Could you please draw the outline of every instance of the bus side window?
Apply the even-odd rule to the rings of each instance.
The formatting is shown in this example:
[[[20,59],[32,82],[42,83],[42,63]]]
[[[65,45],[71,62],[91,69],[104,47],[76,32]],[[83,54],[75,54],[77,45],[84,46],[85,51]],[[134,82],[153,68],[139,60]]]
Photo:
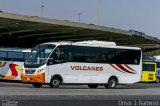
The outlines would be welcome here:
[[[70,62],[73,61],[72,52],[68,52],[68,60],[66,60]]]
[[[51,55],[54,60],[59,60],[60,56],[60,52],[59,48],[56,48],[54,52],[51,54],[53,55]]]
[[[24,61],[23,54],[22,52],[16,52],[12,51],[14,52],[10,51],[8,53],[8,57],[7,57],[9,61]]]
[[[48,63],[46,64],[50,65],[54,64],[58,58],[58,56],[56,52],[58,51],[56,49],[51,55],[48,60]]]
[[[134,64],[138,64],[138,60],[136,59],[134,59]]]
[[[65,61],[64,58],[64,52],[63,52],[58,48],[55,49],[55,50],[51,55],[48,61],[48,65],[56,64],[61,63]]]
[[[2,60],[7,58],[7,52],[3,51],[0,51],[0,59]]]

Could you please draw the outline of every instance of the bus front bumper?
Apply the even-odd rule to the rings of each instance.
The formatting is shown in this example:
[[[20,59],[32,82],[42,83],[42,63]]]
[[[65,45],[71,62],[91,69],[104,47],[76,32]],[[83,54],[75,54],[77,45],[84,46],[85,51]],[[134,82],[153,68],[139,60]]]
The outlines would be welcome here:
[[[22,82],[26,82],[35,83],[33,82],[41,83],[45,83],[45,73],[42,73],[34,75],[27,75],[22,73],[21,76]]]

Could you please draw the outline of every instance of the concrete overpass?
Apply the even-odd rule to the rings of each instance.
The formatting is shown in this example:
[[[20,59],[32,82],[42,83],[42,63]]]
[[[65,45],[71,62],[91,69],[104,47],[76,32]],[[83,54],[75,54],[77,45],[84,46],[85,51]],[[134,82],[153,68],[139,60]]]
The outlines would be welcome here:
[[[71,22],[67,20],[62,20],[50,19],[34,16],[28,16],[16,14],[1,12],[0,13],[0,46],[15,47],[32,47],[40,43],[54,41],[64,41],[68,40],[71,41],[92,40],[93,40],[113,41],[117,43],[115,44],[121,45],[138,46],[144,48],[145,48],[145,50],[159,49],[160,47],[160,42],[155,41],[148,39],[143,38],[145,37],[136,36],[132,36],[132,34],[128,31],[112,28],[94,25],[95,24],[87,24],[75,22]]]

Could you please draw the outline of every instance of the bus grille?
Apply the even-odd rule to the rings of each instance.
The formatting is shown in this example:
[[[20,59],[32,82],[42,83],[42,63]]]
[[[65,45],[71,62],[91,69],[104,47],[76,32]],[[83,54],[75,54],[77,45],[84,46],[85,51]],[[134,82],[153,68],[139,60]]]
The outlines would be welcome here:
[[[153,77],[148,77],[148,80],[153,80]]]
[[[153,74],[149,74],[149,76],[153,76]]]
[[[34,74],[35,72],[35,70],[27,69],[25,71],[26,74]]]

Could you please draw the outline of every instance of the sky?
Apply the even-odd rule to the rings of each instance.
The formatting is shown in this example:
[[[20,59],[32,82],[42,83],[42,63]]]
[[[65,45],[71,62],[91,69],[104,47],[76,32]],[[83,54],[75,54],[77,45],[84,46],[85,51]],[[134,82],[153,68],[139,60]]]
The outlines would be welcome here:
[[[160,40],[160,0],[99,0],[99,25],[102,26],[110,27],[115,28],[126,30],[133,29],[142,32],[146,33],[148,35],[159,38]],[[20,14],[24,15],[37,16],[42,17],[42,7],[41,9],[42,4],[44,5],[43,12],[43,17],[48,18],[62,20],[67,20],[75,22],[79,22],[79,13],[81,13],[80,17],[80,21],[83,23],[92,24],[96,24],[97,10],[97,0],[0,0],[0,10],[4,12]]]

